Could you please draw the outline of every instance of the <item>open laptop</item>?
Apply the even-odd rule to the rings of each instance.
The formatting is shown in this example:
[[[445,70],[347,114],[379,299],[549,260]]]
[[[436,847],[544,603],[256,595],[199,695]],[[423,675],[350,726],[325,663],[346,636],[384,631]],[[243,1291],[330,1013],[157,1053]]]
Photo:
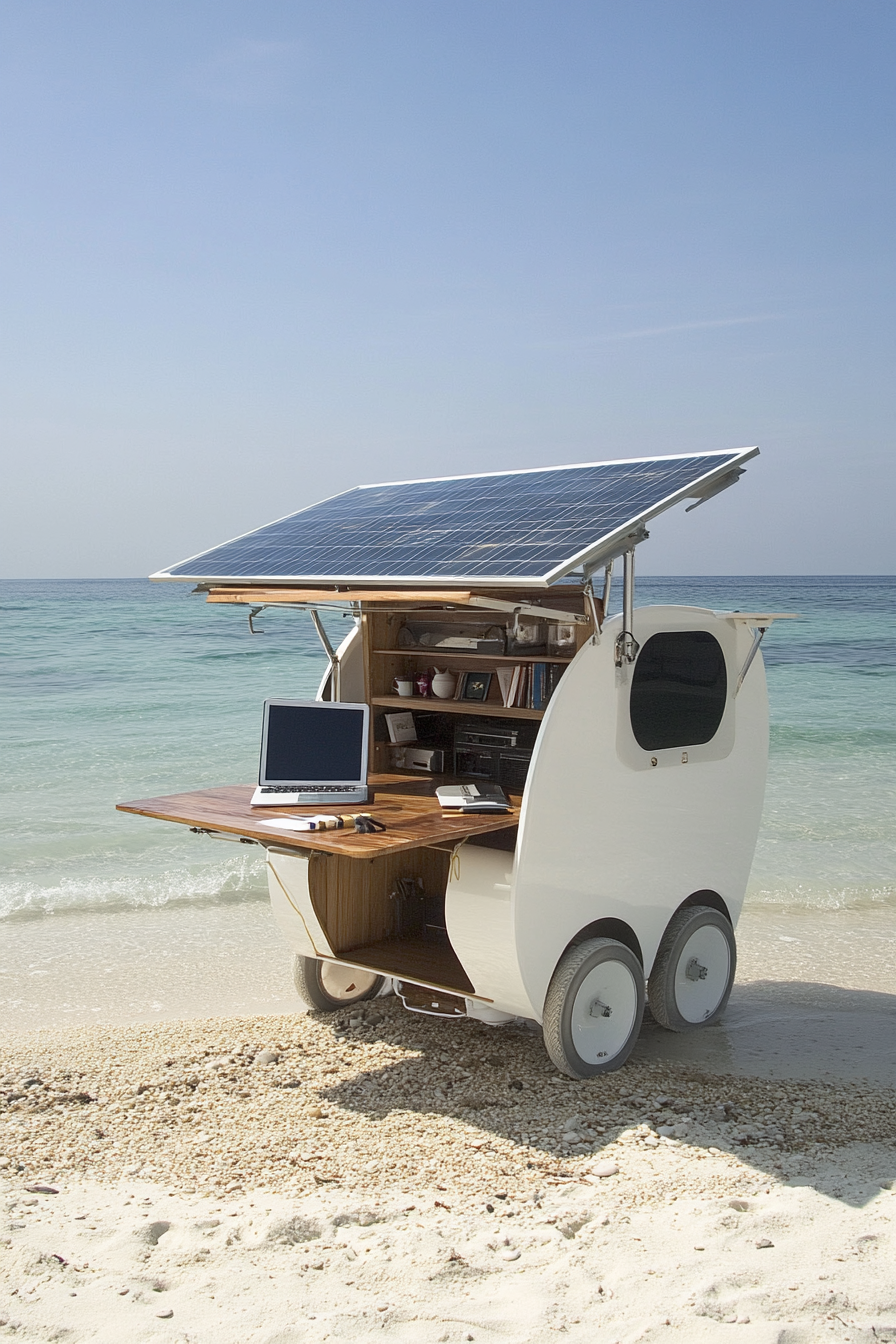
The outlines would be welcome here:
[[[265,701],[258,785],[250,801],[253,806],[337,805],[363,803],[368,800],[367,775],[369,720],[370,710],[367,704],[272,699]]]

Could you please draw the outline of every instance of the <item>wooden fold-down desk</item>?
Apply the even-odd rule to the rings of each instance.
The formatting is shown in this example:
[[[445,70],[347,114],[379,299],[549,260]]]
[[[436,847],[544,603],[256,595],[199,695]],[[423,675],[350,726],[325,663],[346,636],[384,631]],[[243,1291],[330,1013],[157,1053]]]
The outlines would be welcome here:
[[[442,809],[434,794],[437,786],[448,779],[413,775],[370,775],[371,801],[365,804],[300,808],[251,807],[249,801],[254,791],[254,785],[231,785],[121,803],[118,810],[247,838],[276,847],[319,851],[344,857],[369,859],[414,848],[449,847],[469,837],[513,827],[519,823],[520,795],[508,794],[513,807],[508,813],[463,815]],[[366,812],[385,825],[386,831],[365,834],[347,830],[316,832],[294,831],[271,824],[286,818],[332,812]]]
[[[388,897],[398,878],[419,877],[430,894],[446,891],[451,848],[469,838],[518,826],[521,797],[510,793],[511,811],[501,814],[462,815],[441,809],[434,790],[446,778],[394,775],[370,775],[371,801],[361,806],[300,808],[250,807],[254,785],[232,785],[118,804],[121,811],[184,824],[200,830],[255,841],[278,850],[292,850],[309,858],[308,883],[313,912],[328,942],[317,955],[334,956],[347,963],[460,994],[471,994],[474,989],[450,944],[416,936],[394,936],[394,905]],[[276,820],[309,813],[365,811],[386,825],[386,831],[366,834],[353,831],[295,832],[276,826]]]

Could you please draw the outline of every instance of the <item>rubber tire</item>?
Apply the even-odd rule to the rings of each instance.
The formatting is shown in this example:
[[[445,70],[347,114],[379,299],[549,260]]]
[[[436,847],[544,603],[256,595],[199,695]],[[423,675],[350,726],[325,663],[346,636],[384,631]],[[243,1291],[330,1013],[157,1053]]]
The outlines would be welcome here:
[[[358,993],[347,996],[335,997],[328,993],[321,978],[324,968],[332,964],[313,958],[295,955],[293,973],[295,986],[300,996],[309,1007],[324,1012],[333,1012],[360,1002],[375,998],[381,991],[385,983],[385,977],[378,975]],[[358,972],[358,976],[365,976],[372,973]]]
[[[680,909],[672,918],[663,936],[648,982],[648,998],[650,1009],[657,1023],[665,1029],[679,1033],[698,1030],[717,1022],[725,1010],[735,978],[737,958],[734,930],[726,916],[712,907],[696,905]],[[698,929],[706,926],[718,928],[729,945],[729,966],[727,982],[722,995],[713,1011],[701,1021],[691,1021],[684,1017],[678,1007],[675,992],[676,975],[685,946]]]
[[[552,1061],[560,1071],[573,1078],[583,1079],[614,1071],[624,1065],[632,1051],[640,1033],[645,1004],[644,973],[640,961],[629,948],[617,940],[606,938],[593,938],[575,946],[565,953],[556,967],[546,996],[542,1027],[545,1046]],[[635,1009],[630,1031],[622,1044],[611,1057],[595,1062],[586,1061],[578,1053],[573,1038],[571,1023],[577,992],[591,970],[608,961],[621,962],[631,974],[635,990]]]

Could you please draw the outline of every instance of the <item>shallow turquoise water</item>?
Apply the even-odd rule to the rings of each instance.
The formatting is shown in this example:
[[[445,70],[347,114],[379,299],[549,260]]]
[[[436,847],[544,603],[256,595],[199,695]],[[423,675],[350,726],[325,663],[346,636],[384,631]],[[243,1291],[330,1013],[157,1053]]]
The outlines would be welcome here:
[[[325,666],[308,616],[265,612],[263,638],[248,634],[245,610],[208,606],[184,586],[114,580],[0,583],[0,919],[69,909],[155,906],[184,901],[221,901],[264,892],[263,866],[256,852],[202,841],[184,829],[114,812],[115,801],[255,778],[262,701],[267,695],[313,696]],[[764,642],[772,713],[772,754],[765,814],[748,899],[805,908],[834,908],[896,903],[896,578],[645,578],[638,583],[638,602],[689,602],[710,607],[799,611],[803,619],[774,626]],[[328,618],[334,640],[348,629],[348,621]]]

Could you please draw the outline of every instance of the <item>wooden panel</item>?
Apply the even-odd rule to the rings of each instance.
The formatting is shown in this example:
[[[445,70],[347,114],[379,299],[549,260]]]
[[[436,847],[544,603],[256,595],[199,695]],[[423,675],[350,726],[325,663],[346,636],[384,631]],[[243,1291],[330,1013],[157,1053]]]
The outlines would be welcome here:
[[[270,825],[270,820],[320,812],[322,807],[300,808],[251,808],[250,803],[254,785],[233,785],[118,804],[118,810],[254,839],[277,848],[320,851],[359,859],[446,842],[458,842],[469,836],[518,825],[521,796],[507,791],[513,807],[507,814],[460,815],[442,810],[434,794],[438,784],[451,782],[450,777],[423,777],[405,774],[371,774],[369,782],[374,794],[373,801],[352,809],[369,813],[386,824],[386,831],[367,835],[352,831],[292,832]]]
[[[388,939],[353,949],[346,959],[353,965],[360,965],[379,972],[462,994],[475,994],[474,988],[466,975],[458,958],[449,944],[421,939]]]
[[[245,604],[306,603],[330,602],[347,603],[357,602],[395,605],[407,603],[468,603],[473,594],[465,590],[413,590],[319,589],[279,587],[214,587],[207,592],[207,603]]]
[[[373,696],[372,704],[395,710],[425,709],[437,712],[478,715],[514,719],[541,720],[545,711],[519,708],[505,708],[500,700],[481,702],[432,699],[417,697],[400,697],[396,696]]]
[[[390,640],[390,617],[383,613],[371,612],[362,616],[362,632],[365,643],[365,652],[367,659],[367,684],[369,696],[387,694],[391,686],[391,678],[396,674],[379,659],[373,659],[370,655],[370,651],[379,644]]]
[[[278,603],[358,603],[404,610],[450,604],[468,607],[475,601],[476,606],[473,610],[485,613],[489,608],[477,605],[492,598],[500,601],[543,604],[553,610],[590,615],[589,606],[583,605],[582,591],[547,587],[523,590],[507,589],[481,589],[477,591],[433,588],[406,589],[344,588],[308,588],[281,586],[222,586],[211,587],[206,594],[207,603],[219,604],[272,605]],[[498,615],[507,617],[508,612],[499,610]],[[597,599],[597,609],[601,612],[601,603]]]
[[[443,661],[480,664],[487,669],[487,665],[513,665],[543,662],[569,665],[573,658],[548,655],[523,656],[519,655],[499,655],[464,651],[452,652],[441,649],[386,649],[376,648],[371,651],[374,656],[388,658],[408,658],[421,662],[426,661],[429,666]]]
[[[383,856],[363,861],[319,853],[313,856],[309,871],[310,894],[315,910],[335,951],[344,951],[388,937],[396,932],[394,925],[395,908],[390,896],[399,877],[420,877],[426,893],[433,896],[444,894],[447,886],[450,852],[420,848]]]

